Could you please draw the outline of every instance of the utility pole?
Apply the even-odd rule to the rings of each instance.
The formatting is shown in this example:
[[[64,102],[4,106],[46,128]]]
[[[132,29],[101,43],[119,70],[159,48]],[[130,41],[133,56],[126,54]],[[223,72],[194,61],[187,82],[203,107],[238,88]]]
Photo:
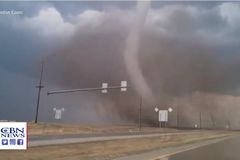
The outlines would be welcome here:
[[[216,125],[214,117],[212,113],[210,113],[210,117],[212,124],[212,129],[215,129],[216,128],[215,124]]]
[[[202,129],[202,114],[200,110],[199,115],[199,125],[200,123],[199,128]]]
[[[179,114],[179,105],[177,105],[177,128],[179,128],[179,117],[180,119]]]
[[[35,119],[35,123],[39,122],[38,121],[38,115],[40,100],[41,90],[44,86],[42,84],[43,71],[44,67],[44,62],[42,62],[41,73],[39,83],[38,87],[37,85],[36,88],[38,88],[38,92],[37,105]]]
[[[229,118],[227,119],[228,123],[228,130],[231,130],[231,123]]]
[[[142,122],[141,118],[142,114],[141,116],[142,112],[142,96],[140,96],[140,100],[139,109],[139,131],[141,131],[141,126],[142,128],[141,124],[141,120]]]

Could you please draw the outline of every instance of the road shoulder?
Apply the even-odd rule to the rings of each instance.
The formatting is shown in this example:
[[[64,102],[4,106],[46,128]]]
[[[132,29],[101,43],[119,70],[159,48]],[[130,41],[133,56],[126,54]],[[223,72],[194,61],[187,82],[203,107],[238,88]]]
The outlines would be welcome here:
[[[195,142],[187,144],[180,145],[168,147],[161,149],[154,150],[149,152],[144,152],[139,154],[122,157],[114,159],[115,160],[157,160],[173,155],[190,150],[191,150],[208,145],[220,142],[234,137],[235,136],[229,136],[227,137],[223,137],[214,139],[199,141],[201,142]]]

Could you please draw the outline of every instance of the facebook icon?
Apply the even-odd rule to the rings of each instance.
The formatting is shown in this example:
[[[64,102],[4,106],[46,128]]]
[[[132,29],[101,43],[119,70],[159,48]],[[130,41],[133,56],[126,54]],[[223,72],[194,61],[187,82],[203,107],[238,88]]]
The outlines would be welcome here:
[[[17,141],[17,145],[23,145],[23,139],[18,139]]]

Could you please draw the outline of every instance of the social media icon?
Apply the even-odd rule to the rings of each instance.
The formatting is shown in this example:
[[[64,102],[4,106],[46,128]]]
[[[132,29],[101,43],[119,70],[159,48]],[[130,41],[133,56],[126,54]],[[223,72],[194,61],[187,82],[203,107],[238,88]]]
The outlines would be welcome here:
[[[16,145],[16,139],[10,139],[9,141],[10,145]]]
[[[8,140],[6,139],[2,139],[2,145],[8,145]]]
[[[17,145],[23,145],[23,139],[18,139],[17,141]]]

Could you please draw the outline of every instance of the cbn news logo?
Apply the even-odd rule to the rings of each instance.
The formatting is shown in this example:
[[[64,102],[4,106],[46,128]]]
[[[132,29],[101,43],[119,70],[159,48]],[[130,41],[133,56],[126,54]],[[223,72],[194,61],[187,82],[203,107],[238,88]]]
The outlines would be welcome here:
[[[27,149],[27,122],[0,122],[0,149],[12,149],[16,150]]]

